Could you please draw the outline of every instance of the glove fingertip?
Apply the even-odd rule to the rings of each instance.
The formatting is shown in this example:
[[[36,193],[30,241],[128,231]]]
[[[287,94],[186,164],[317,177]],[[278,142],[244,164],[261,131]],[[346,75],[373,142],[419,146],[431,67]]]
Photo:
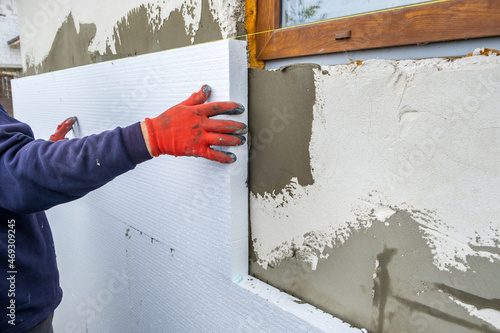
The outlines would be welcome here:
[[[242,104],[238,103],[238,107],[235,108],[226,112],[221,113],[221,114],[234,115],[238,115],[244,113],[245,109],[245,108]]]
[[[243,128],[234,132],[234,134],[241,135],[248,133],[248,126],[246,124],[242,124],[243,126]]]
[[[234,153],[223,151],[213,150],[212,148],[212,156],[210,159],[217,161],[221,163],[228,164],[234,163],[237,159],[236,155]]]
[[[241,140],[242,141],[238,144],[237,145],[237,146],[241,146],[245,144],[246,142],[246,138],[244,136],[240,135],[233,135],[235,136]]]
[[[227,163],[233,163],[237,160],[237,156],[233,153],[229,152],[221,152],[226,155],[232,159],[230,162],[224,162]]]
[[[210,86],[206,84],[204,85],[203,85],[201,90],[204,96],[207,100],[210,95],[212,90]]]

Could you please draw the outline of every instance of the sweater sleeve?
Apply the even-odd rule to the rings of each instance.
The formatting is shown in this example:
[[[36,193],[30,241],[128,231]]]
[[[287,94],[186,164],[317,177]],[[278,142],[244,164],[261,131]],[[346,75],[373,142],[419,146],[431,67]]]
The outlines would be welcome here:
[[[135,165],[151,158],[144,142],[139,123],[123,128],[119,128],[79,139],[65,140],[54,142],[34,139],[32,130],[28,125],[18,121],[8,115],[0,105],[0,207],[18,213],[31,213],[45,210],[58,204],[74,200],[105,184],[121,174],[133,169]]]

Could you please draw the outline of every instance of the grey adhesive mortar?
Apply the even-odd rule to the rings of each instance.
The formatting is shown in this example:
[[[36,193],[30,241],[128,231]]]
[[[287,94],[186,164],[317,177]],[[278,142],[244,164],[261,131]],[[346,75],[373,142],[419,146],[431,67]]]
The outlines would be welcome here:
[[[49,52],[39,64],[32,64],[29,56],[25,59],[26,75],[38,74],[83,65],[165,50],[222,39],[221,29],[210,8],[208,0],[202,0],[200,5],[202,9],[198,30],[194,33],[194,38],[186,33],[184,16],[179,9],[172,11],[166,19],[161,20],[159,12],[155,18],[150,17],[149,13],[156,10],[152,4],[142,5],[136,8],[132,8],[127,15],[117,22],[113,30],[112,40],[106,41],[106,51],[102,53],[97,51],[90,51],[89,47],[96,34],[98,28],[94,23],[80,24],[78,31],[71,12],[58,29]],[[116,51],[112,52],[111,45]]]
[[[293,177],[297,178],[300,185],[307,186],[314,182],[311,171],[309,149],[313,117],[313,108],[315,101],[314,69],[317,65],[303,64],[285,67],[277,71],[269,71],[257,69],[250,69],[249,74],[249,124],[251,140],[250,163],[250,190],[253,194],[280,193],[290,182]]]

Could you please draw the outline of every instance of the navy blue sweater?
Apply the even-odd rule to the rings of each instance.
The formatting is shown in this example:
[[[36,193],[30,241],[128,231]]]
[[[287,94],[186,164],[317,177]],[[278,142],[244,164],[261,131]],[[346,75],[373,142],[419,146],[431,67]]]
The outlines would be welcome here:
[[[32,130],[29,126],[9,116],[0,104],[0,332],[23,332],[35,326],[53,312],[60,302],[62,297],[53,239],[44,210],[59,204],[74,200],[103,185],[119,175],[132,169],[139,163],[151,158],[144,143],[139,123],[79,139],[66,140],[55,142],[34,139]]]

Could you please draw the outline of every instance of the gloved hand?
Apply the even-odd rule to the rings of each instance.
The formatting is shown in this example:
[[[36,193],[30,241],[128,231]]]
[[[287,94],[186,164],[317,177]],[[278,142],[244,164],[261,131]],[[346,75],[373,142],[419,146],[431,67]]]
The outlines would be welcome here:
[[[54,142],[65,139],[65,135],[72,129],[72,127],[77,120],[77,117],[70,117],[65,120],[59,125],[58,126],[56,132],[52,135],[50,136],[49,141],[53,141]]]
[[[229,152],[214,151],[210,146],[235,146],[244,144],[246,139],[241,135],[247,133],[247,126],[243,123],[227,120],[210,119],[209,117],[224,114],[240,114],[244,112],[244,107],[238,103],[230,102],[216,102],[204,104],[212,91],[208,85],[204,85],[199,92],[193,94],[185,101],[169,109],[154,119],[147,118],[145,119],[152,154],[156,157],[162,154],[178,156],[199,156],[223,163],[230,163],[236,161],[236,156]]]

